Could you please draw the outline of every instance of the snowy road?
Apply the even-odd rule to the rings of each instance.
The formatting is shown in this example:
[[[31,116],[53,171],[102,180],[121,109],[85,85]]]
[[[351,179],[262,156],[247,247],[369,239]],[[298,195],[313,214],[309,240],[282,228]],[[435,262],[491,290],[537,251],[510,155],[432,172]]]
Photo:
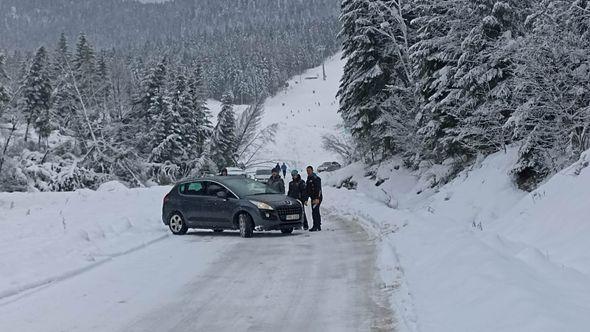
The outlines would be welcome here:
[[[298,232],[290,237],[274,233],[260,233],[253,239],[243,239],[233,232],[227,232],[219,235],[202,231],[194,232],[182,237],[170,237],[135,252],[117,258],[85,273],[14,298],[4,299],[0,304],[0,331],[239,331],[348,331],[391,330],[389,305],[380,298],[375,275],[375,249],[366,233],[355,223],[343,220],[325,222],[325,230],[318,233]]]

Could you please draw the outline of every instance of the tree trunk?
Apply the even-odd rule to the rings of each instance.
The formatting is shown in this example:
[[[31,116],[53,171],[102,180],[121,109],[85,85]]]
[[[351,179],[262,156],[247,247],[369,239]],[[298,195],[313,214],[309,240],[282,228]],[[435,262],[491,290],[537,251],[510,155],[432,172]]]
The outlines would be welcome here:
[[[15,132],[17,127],[16,123],[13,123],[12,127],[5,143],[3,149],[2,154],[0,157],[0,171],[1,173],[2,169],[7,151],[9,144]]]
[[[26,129],[24,138],[24,142],[27,142],[28,140],[28,136],[29,130],[31,119],[29,118],[28,117],[27,122]]]

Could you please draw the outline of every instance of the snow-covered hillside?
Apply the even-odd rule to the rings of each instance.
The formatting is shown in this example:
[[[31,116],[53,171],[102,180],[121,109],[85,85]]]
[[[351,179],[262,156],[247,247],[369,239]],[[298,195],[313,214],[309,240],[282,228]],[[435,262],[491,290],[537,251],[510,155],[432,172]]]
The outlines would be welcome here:
[[[302,171],[309,165],[316,167],[323,162],[338,160],[338,156],[331,152],[325,151],[322,147],[322,137],[327,134],[337,134],[342,130],[340,127],[342,120],[338,113],[338,101],[336,97],[344,63],[341,59],[341,54],[336,54],[325,61],[326,80],[323,79],[324,68],[322,66],[311,69],[293,78],[287,82],[287,87],[281,91],[277,95],[266,100],[264,104],[265,115],[261,123],[261,127],[278,124],[278,130],[274,143],[269,143],[267,147],[259,152],[257,159],[261,161],[268,161],[270,165],[279,162],[285,162],[290,168]],[[221,108],[221,102],[214,100],[207,100],[207,106],[215,119]],[[249,106],[245,105],[236,105],[234,109],[238,115]]]
[[[375,170],[374,180],[364,176],[366,169],[361,165],[353,165],[326,177],[326,184],[337,185],[351,176],[358,184],[358,190],[326,189],[328,197],[338,197],[325,205],[332,215],[346,213],[372,230],[382,249],[382,276],[391,290],[392,301],[406,331],[586,331],[590,323],[590,243],[590,173],[586,154],[580,162],[555,176],[531,194],[516,189],[508,174],[517,150],[513,148],[504,153],[494,154],[460,175],[452,182],[436,190],[424,185],[431,173],[413,173],[398,167],[402,162],[394,161]],[[377,188],[376,182],[386,180]]]

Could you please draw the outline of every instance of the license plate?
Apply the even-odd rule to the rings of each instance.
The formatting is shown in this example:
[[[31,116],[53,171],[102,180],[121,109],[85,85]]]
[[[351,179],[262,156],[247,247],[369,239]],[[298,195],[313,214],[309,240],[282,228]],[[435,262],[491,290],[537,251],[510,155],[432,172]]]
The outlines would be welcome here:
[[[286,220],[298,220],[300,219],[300,215],[299,214],[296,214],[292,215],[288,215],[286,216]]]

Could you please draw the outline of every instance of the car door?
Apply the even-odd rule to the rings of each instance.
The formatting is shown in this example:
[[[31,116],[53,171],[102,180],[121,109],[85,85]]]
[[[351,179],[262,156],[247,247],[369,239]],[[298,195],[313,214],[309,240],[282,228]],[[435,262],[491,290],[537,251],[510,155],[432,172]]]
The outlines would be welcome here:
[[[209,181],[207,184],[207,194],[209,203],[206,208],[207,210],[207,217],[213,222],[215,226],[222,228],[231,228],[233,224],[232,222],[234,212],[238,206],[238,199],[233,194],[233,193],[220,183]],[[227,198],[222,198],[218,196],[218,192],[225,192]]]
[[[203,223],[206,223],[205,214],[205,206],[207,199],[205,183],[201,181],[196,181],[192,182],[188,182],[180,185],[179,190],[182,202],[182,211],[188,225],[197,226],[203,226]]]

